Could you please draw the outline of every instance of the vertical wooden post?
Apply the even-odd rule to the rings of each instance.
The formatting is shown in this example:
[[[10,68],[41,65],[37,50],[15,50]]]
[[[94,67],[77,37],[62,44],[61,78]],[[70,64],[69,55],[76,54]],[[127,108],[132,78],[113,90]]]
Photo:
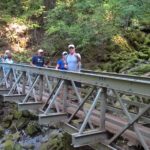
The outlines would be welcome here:
[[[40,79],[39,88],[39,100],[42,101],[43,94],[44,86],[44,79],[43,81],[44,76],[42,75],[40,75]]]
[[[100,119],[101,120],[100,123],[100,130],[105,130],[105,123],[106,117],[106,113],[107,99],[107,88],[103,88],[102,91],[101,101],[100,110],[101,110]]]

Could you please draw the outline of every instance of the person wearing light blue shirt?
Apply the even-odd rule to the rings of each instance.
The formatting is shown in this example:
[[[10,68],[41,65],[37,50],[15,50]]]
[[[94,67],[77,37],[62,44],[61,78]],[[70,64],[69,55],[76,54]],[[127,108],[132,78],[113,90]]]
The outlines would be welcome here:
[[[68,47],[69,51],[69,53],[67,57],[66,58],[67,66],[67,70],[70,71],[76,72],[80,72],[81,68],[81,57],[79,53],[76,53],[75,48],[76,47],[72,44],[71,43]],[[77,88],[78,86],[80,88],[81,87],[81,83],[80,82],[76,82],[75,80],[75,84]]]
[[[14,62],[12,59],[12,54],[10,53],[8,53],[7,57],[4,61],[4,63],[11,64],[15,63]],[[3,68],[5,69],[4,70],[6,74],[10,71],[10,67],[8,66]]]
[[[68,47],[69,51],[69,53],[66,59],[67,65],[68,72],[69,71],[71,71],[80,72],[81,68],[81,57],[79,53],[76,53],[75,48],[76,47],[72,44],[71,43]]]

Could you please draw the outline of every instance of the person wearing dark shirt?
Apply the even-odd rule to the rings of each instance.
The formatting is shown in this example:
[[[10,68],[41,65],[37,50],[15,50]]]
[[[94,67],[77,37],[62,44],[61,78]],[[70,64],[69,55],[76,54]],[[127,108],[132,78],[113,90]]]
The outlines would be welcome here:
[[[44,67],[45,66],[44,57],[43,58],[44,51],[41,49],[39,49],[37,53],[37,55],[33,56],[32,59],[31,65],[34,66],[40,67]]]
[[[65,50],[62,54],[62,58],[57,61],[56,69],[65,70],[67,70],[67,66],[66,61],[67,52]]]

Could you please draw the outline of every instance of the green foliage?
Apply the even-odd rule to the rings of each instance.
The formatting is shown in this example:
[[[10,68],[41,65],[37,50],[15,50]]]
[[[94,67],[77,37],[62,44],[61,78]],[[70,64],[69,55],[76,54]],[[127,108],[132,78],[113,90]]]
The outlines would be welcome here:
[[[5,12],[5,13],[15,15],[21,14],[23,10],[21,5],[21,1],[19,0],[1,0],[0,3],[0,10],[6,11]]]
[[[105,63],[96,65],[95,69],[99,65],[102,70],[116,71],[119,72],[127,69],[131,67],[136,63],[138,59],[148,59],[149,55],[148,47],[143,48],[144,43],[149,43],[149,39],[148,36],[145,40],[145,34],[138,30],[142,24],[143,17],[148,19],[149,7],[148,9],[149,2],[144,0],[143,1],[113,0],[107,0],[103,1],[93,0],[94,1],[86,0],[81,1],[77,0],[75,1],[59,1],[55,9],[48,11],[46,29],[46,33],[48,37],[50,42],[48,43],[49,47],[47,45],[47,51],[55,51],[60,48],[66,49],[66,45],[69,43],[74,43],[80,51],[84,57],[90,60],[94,58],[99,61],[106,61],[106,66]],[[122,41],[120,42],[116,35],[120,35]],[[117,37],[115,41],[112,39],[116,36]],[[106,42],[110,45],[105,45]],[[103,54],[97,54],[101,52]],[[113,40],[110,42],[108,41]]]
[[[115,32],[115,28],[110,27],[110,25],[106,26],[105,17],[101,14],[104,14],[104,10],[100,2],[99,4],[97,0],[89,1],[86,0],[80,1],[73,2],[71,6],[66,5],[64,1],[60,4],[54,9],[48,12],[46,30],[47,28],[47,35],[51,38],[55,37],[56,33],[61,38],[66,39],[67,43],[71,43],[72,42],[76,44],[78,48],[82,49],[83,52],[90,50],[90,45],[97,46],[101,44],[104,40],[112,36]],[[60,46],[65,47],[65,44]],[[50,45],[52,44],[54,43],[50,43]]]
[[[32,17],[37,18],[41,16],[44,12],[43,0],[10,0],[1,0],[0,3],[0,11],[1,15],[0,20],[6,21],[6,23],[13,22],[25,23],[27,25],[32,29],[39,28],[40,26],[38,22],[31,19]]]
[[[149,30],[150,20],[150,11],[149,7],[150,5],[150,1],[146,0],[138,0],[134,1],[124,0],[65,0],[57,0],[56,5],[54,9],[45,9],[46,6],[44,6],[43,0],[0,0],[0,12],[3,12],[0,18],[0,22],[3,21],[10,22],[10,20],[21,22],[28,26],[31,32],[34,30],[34,33],[41,32],[44,37],[37,43],[38,47],[44,48],[50,55],[59,54],[59,50],[66,50],[68,44],[73,43],[76,45],[77,49],[81,54],[83,59],[86,59],[85,62],[92,62],[92,69],[100,69],[102,70],[119,72],[124,71],[130,68],[130,67],[134,67],[138,60],[144,60],[148,61],[150,54],[150,35],[146,33],[145,28]],[[30,57],[25,53],[19,53],[14,55],[15,60],[22,62],[30,62]],[[39,38],[38,35],[34,36],[34,41]]]
[[[31,62],[31,52],[30,52],[26,50],[26,51],[21,52],[17,52],[13,54],[13,58],[16,62],[20,62],[21,63],[22,62],[27,63]]]
[[[142,75],[148,72],[150,72],[150,64],[143,64],[141,65],[140,65],[134,69],[133,68],[130,72],[130,74],[138,75]]]
[[[41,11],[40,11],[42,8],[43,7],[42,4],[43,1],[41,0],[20,0],[22,1],[18,0],[1,0],[0,3],[0,10],[6,12],[4,13],[15,17],[17,16],[21,16],[21,15],[26,13],[26,15],[30,16],[35,15],[37,16],[41,14]]]

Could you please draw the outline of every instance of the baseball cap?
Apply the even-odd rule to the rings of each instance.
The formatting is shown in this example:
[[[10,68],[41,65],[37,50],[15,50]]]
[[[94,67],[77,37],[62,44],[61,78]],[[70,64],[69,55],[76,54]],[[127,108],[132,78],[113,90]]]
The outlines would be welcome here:
[[[41,49],[39,49],[38,52],[40,53],[45,52]]]
[[[76,47],[72,44],[68,45],[68,48],[74,48]]]
[[[63,55],[67,55],[68,54],[65,50],[62,54]]]
[[[6,50],[5,52],[6,54],[11,52],[9,51],[11,50]]]

